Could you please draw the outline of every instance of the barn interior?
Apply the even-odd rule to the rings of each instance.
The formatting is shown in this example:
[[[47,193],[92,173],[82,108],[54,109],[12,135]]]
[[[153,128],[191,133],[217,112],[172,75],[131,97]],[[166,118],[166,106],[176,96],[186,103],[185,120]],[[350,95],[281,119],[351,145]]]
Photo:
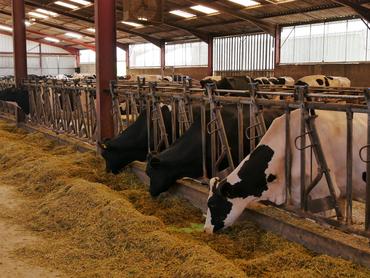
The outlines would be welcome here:
[[[370,271],[370,142],[370,0],[118,0],[0,0],[0,234],[5,240],[0,245],[0,272],[6,277],[250,277],[369,277]],[[261,170],[263,183],[266,189],[252,196],[257,202],[246,201],[250,195],[236,186],[251,187]],[[280,163],[261,155],[261,147],[266,146],[281,156]],[[227,201],[231,211],[223,213],[224,204],[219,198]],[[236,213],[239,201],[243,203],[240,213]],[[242,169],[252,164],[251,168],[243,174]]]

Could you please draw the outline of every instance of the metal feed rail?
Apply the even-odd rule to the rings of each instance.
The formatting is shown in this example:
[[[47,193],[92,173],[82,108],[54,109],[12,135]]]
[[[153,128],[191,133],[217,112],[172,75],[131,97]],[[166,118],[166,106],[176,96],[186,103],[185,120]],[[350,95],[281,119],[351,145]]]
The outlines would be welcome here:
[[[224,132],[222,128],[222,117],[215,117],[214,111],[220,111],[223,104],[233,104],[237,106],[238,116],[239,160],[244,159],[243,147],[244,125],[242,118],[243,113],[242,107],[248,105],[255,117],[251,117],[251,121],[247,130],[253,131],[257,136],[253,138],[250,131],[250,141],[256,140],[264,134],[265,130],[261,127],[261,123],[256,124],[257,114],[255,108],[263,112],[263,108],[278,107],[285,111],[287,125],[286,131],[286,146],[290,145],[290,132],[289,123],[291,110],[302,108],[301,136],[296,139],[296,144],[301,153],[301,209],[293,208],[297,213],[302,212],[322,221],[326,221],[350,232],[355,232],[369,237],[370,210],[368,204],[365,213],[365,231],[354,230],[351,226],[352,220],[352,150],[352,127],[353,113],[369,113],[365,91],[360,94],[359,88],[342,90],[346,94],[340,94],[334,90],[325,90],[321,88],[318,90],[301,87],[287,90],[277,91],[273,87],[273,92],[258,90],[252,86],[247,90],[242,91],[232,90],[226,90],[208,89],[206,96],[203,89],[195,88],[190,88],[187,93],[187,98],[192,104],[196,103],[201,106],[203,161],[204,176],[207,176],[206,169],[205,153],[207,132],[212,135],[214,130],[221,131],[218,136],[211,137],[212,161],[212,176],[221,173],[216,169],[223,157],[228,157],[230,172],[233,168],[228,151],[229,147],[227,141],[223,140]],[[309,113],[312,109],[342,112],[346,113],[348,130],[347,139],[347,178],[346,211],[342,212],[336,199],[330,174],[315,125],[315,115]],[[323,177],[326,180],[330,194],[328,198],[314,202],[309,198],[309,194]],[[157,87],[158,91],[154,94],[164,103],[168,103],[168,100],[174,99],[179,100],[185,96],[177,88],[173,87],[170,92],[161,87]],[[312,159],[306,157],[306,151],[310,147],[319,166],[318,174],[311,178],[311,182],[306,185],[306,163],[312,164]],[[287,209],[292,210],[290,203],[291,181],[290,175],[291,155],[290,147],[286,147],[286,163],[287,199]],[[205,114],[206,108],[210,103],[216,105],[210,110],[213,115],[211,125],[217,123],[218,128],[211,130],[205,121]],[[325,219],[314,214],[321,210],[325,210],[335,208],[337,220]],[[366,200],[370,204],[370,185],[367,185]],[[306,145],[306,136],[311,140],[310,146]],[[370,138],[369,145],[363,148],[368,150],[370,159]],[[118,92],[125,94],[124,90],[117,88]],[[145,97],[152,97],[150,91]],[[252,141],[250,148],[254,148]],[[345,222],[342,220],[345,214]],[[271,99],[276,97],[280,99]],[[300,142],[298,147],[299,138]]]
[[[263,126],[263,110],[269,107],[277,107],[284,110],[286,117],[286,156],[285,166],[287,201],[286,209],[329,223],[349,232],[353,232],[370,237],[370,178],[366,183],[366,197],[365,228],[362,232],[352,227],[352,177],[353,113],[370,113],[369,90],[354,88],[333,90],[329,89],[309,89],[301,87],[276,89],[272,86],[264,91],[254,85],[244,91],[208,89],[206,94],[204,89],[191,87],[187,84],[156,84],[150,86],[142,83],[130,84],[119,82],[111,86],[113,105],[113,114],[117,133],[134,122],[145,108],[148,112],[148,133],[155,133],[155,146],[147,145],[150,150],[161,150],[169,144],[163,144],[164,137],[172,136],[173,141],[184,133],[193,121],[193,109],[200,109],[202,129],[202,152],[204,177],[227,174],[234,167],[230,162],[229,147],[222,126],[222,106],[228,104],[237,106],[238,130],[238,157],[240,162],[245,156],[244,138],[246,129],[250,140],[250,149],[254,148],[266,130]],[[64,133],[94,143],[96,127],[95,92],[94,83],[54,82],[43,82],[27,81],[24,85],[29,87],[31,110],[30,119],[33,124],[44,126],[58,133]],[[311,109],[320,110],[346,112],[348,130],[347,135],[347,173],[346,195],[347,203],[345,212],[340,211],[333,192],[325,202],[320,202],[321,208],[336,208],[337,220],[320,217],[311,212],[317,204],[310,200],[309,193],[321,178],[325,178],[332,192],[331,184],[330,169],[327,169],[325,158],[320,147],[320,139],[315,129],[315,116],[309,113]],[[317,177],[312,177],[309,185],[303,177],[301,181],[301,208],[294,208],[290,205],[291,179],[290,167],[291,163],[290,135],[290,110],[302,108],[301,136],[295,142],[301,153],[301,176],[305,177],[305,165],[313,162],[306,154],[306,149],[312,148],[313,156],[321,167]],[[171,117],[173,132],[167,136],[163,128],[163,118],[160,120],[158,102],[172,105]],[[361,149],[361,156],[367,166],[367,177],[370,173],[370,129],[369,127],[368,144]],[[210,143],[212,158],[212,173],[207,173],[206,149],[208,144],[207,135],[211,138]],[[225,174],[218,167],[223,157],[229,157],[229,169]],[[243,111],[246,106],[251,113],[250,123],[243,123]],[[119,106],[126,102],[125,118],[123,122]],[[206,112],[211,104],[209,111],[212,122],[207,124]],[[313,146],[306,146],[306,133]],[[340,217],[345,215],[345,221]]]

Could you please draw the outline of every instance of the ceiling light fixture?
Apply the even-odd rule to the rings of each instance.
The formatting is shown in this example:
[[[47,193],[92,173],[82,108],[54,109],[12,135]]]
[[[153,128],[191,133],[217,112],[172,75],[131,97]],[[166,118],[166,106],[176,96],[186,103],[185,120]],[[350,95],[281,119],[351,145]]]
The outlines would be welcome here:
[[[68,32],[64,34],[66,35],[64,36],[73,37],[71,38],[81,39],[82,37],[82,35],[76,33]]]
[[[138,23],[127,21],[121,21],[121,23],[135,27],[142,27],[143,25]]]
[[[196,17],[196,15],[180,10],[173,10],[168,13],[170,13],[181,17],[188,18]]]
[[[88,5],[93,4],[91,2],[83,0],[70,0],[70,1],[78,4],[87,6]]]
[[[13,29],[10,27],[4,25],[0,25],[0,29],[3,30],[7,31],[12,32]]]
[[[25,20],[25,26],[28,27],[32,25],[34,23],[29,22],[31,21]]]
[[[47,19],[50,17],[48,16],[47,15],[35,12],[28,12],[29,15],[37,18],[43,19]]]
[[[211,14],[218,13],[218,10],[213,9],[202,5],[198,5],[190,7],[191,9],[207,14]]]
[[[68,8],[73,9],[78,9],[79,7],[75,5],[61,1],[55,1],[54,4]]]
[[[58,14],[54,12],[39,8],[35,10],[36,12],[47,15],[47,16],[51,16],[54,17],[58,16]]]
[[[241,5],[245,7],[252,7],[261,5],[262,4],[256,1],[250,0],[228,0],[231,2]]]
[[[51,42],[58,43],[60,42],[60,40],[55,38],[47,37],[44,38],[44,39]]]

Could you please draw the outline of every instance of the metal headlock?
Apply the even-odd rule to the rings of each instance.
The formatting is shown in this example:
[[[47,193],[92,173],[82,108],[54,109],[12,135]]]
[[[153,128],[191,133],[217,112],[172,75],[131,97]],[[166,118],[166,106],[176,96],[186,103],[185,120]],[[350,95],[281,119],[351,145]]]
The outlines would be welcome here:
[[[207,84],[206,89],[210,106],[211,118],[210,122],[207,126],[207,129],[211,131],[211,146],[212,158],[212,175],[217,177],[218,168],[221,163],[226,156],[228,164],[228,169],[230,172],[235,169],[225,129],[221,113],[222,106],[217,102],[216,102],[214,98],[215,88],[215,84]],[[216,133],[219,139],[221,151],[218,158],[217,158]],[[210,129],[209,126],[217,126]]]
[[[301,142],[299,149],[301,154],[301,209],[305,211],[309,210],[309,194],[318,184],[323,177],[325,177],[330,194],[329,198],[324,198],[324,203],[329,202],[329,204],[323,204],[323,209],[334,208],[336,213],[337,218],[340,222],[343,218],[343,214],[339,206],[330,172],[322,147],[315,123],[317,116],[313,110],[310,112],[306,105],[305,100],[307,91],[307,87],[297,87],[296,92],[298,99],[301,103],[301,135],[295,139],[295,144],[299,138]],[[312,148],[318,167],[318,172],[316,176],[308,186],[306,186],[306,166],[305,153],[307,148]],[[306,136],[308,135],[311,145],[306,145]],[[319,200],[315,206],[316,207],[320,204]]]
[[[156,91],[157,83],[155,82],[149,82],[149,86],[151,97],[152,95],[153,108],[152,112],[153,116],[152,115],[153,123],[153,129],[154,147],[154,151],[155,151],[159,152],[162,145],[164,144],[165,148],[169,148],[168,134],[167,134],[165,125],[161,109],[160,101],[158,96],[156,96]],[[158,133],[159,130],[159,135]]]
[[[358,147],[353,144],[353,113],[367,113],[369,117],[367,144],[360,149],[359,156],[366,165],[367,177],[370,177],[370,90],[363,88],[310,88],[276,87],[264,89],[264,86],[253,86],[248,90],[207,90],[207,92],[199,88],[188,88],[188,79],[180,84],[157,83],[157,87],[150,89],[144,78],[134,82],[118,82],[114,87],[112,97],[129,105],[125,112],[131,115],[125,119],[135,119],[131,114],[136,114],[134,103],[138,104],[138,112],[148,111],[147,121],[148,149],[158,149],[161,141],[163,147],[165,143],[161,136],[166,136],[159,102],[173,104],[172,116],[176,120],[171,123],[177,125],[173,132],[173,139],[180,134],[179,126],[182,126],[182,133],[192,122],[192,102],[200,105],[201,112],[202,162],[204,176],[216,176],[224,173],[216,173],[221,162],[229,162],[229,168],[225,170],[233,169],[231,151],[226,136],[221,115],[222,104],[236,105],[238,120],[238,156],[240,162],[244,157],[244,138],[246,131],[254,148],[265,130],[262,112],[264,107],[279,107],[285,110],[285,153],[286,209],[309,218],[338,227],[343,230],[370,238],[370,178],[366,180],[365,231],[360,231],[357,226],[352,226],[352,183],[354,166],[352,150]],[[29,122],[60,133],[65,133],[83,140],[87,137],[89,142],[94,142],[96,138],[96,95],[95,82],[86,81],[78,82],[54,80],[45,80],[25,80],[24,86],[28,87],[30,106]],[[335,208],[338,219],[342,220],[329,171],[317,133],[315,113],[310,113],[311,109],[327,111],[339,111],[346,114],[347,123],[346,192],[342,192],[346,197],[346,223],[314,213]],[[301,158],[301,203],[302,209],[292,206],[292,152],[296,146]],[[300,107],[302,115],[299,136],[291,139],[290,115],[291,111]],[[329,197],[312,200],[310,194],[322,181],[328,183]],[[243,110],[250,107],[251,122],[243,123]],[[211,149],[212,173],[207,173],[208,157],[207,149]],[[14,86],[14,82],[0,79],[0,87],[4,88]],[[207,108],[211,102],[211,123],[207,124]],[[15,109],[0,102],[0,111]],[[115,118],[119,115],[118,104],[114,104],[114,108]],[[317,166],[317,171],[312,172],[312,160]],[[125,129],[125,120],[121,119],[114,124],[118,125],[121,121]],[[153,137],[157,140],[153,148]],[[152,131],[155,136],[150,136]]]
[[[366,181],[366,197],[365,218],[365,230],[366,232],[370,232],[370,161],[370,131],[370,88],[366,88],[364,92],[365,97],[368,109],[368,121],[367,140],[367,144],[365,147],[367,151],[366,168],[366,172],[367,176]]]
[[[265,123],[263,113],[263,109],[258,105],[257,105],[256,101],[258,86],[256,83],[250,83],[249,86],[250,98],[251,102],[250,107],[250,123],[249,127],[246,128],[245,133],[246,137],[250,140],[250,152],[252,152],[256,147],[258,143],[258,139],[262,138],[266,132],[267,129]]]
[[[111,82],[110,80],[110,91],[112,99],[112,114],[114,125],[114,134],[117,135],[119,134],[122,129],[123,131],[123,124],[121,118],[120,107],[119,103],[118,94],[116,90],[117,81],[116,80],[112,80]]]

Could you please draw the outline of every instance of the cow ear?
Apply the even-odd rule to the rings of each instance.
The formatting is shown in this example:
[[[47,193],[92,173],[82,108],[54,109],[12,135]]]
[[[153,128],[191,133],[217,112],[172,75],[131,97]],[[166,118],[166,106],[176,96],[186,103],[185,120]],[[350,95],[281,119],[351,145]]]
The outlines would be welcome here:
[[[218,177],[213,177],[215,178],[211,178],[209,181],[209,186],[210,190],[212,190],[216,187],[220,180]]]
[[[152,153],[149,153],[147,159],[147,160],[151,167],[155,167],[159,165],[160,164],[160,160],[159,157]]]
[[[218,194],[220,196],[224,197],[228,197],[231,189],[231,185],[227,182],[223,182],[225,183],[220,183],[216,190],[216,194]]]
[[[218,187],[217,190],[218,190],[220,195],[224,197],[229,197],[230,193],[231,187],[230,183],[226,182],[225,183],[221,183]]]

